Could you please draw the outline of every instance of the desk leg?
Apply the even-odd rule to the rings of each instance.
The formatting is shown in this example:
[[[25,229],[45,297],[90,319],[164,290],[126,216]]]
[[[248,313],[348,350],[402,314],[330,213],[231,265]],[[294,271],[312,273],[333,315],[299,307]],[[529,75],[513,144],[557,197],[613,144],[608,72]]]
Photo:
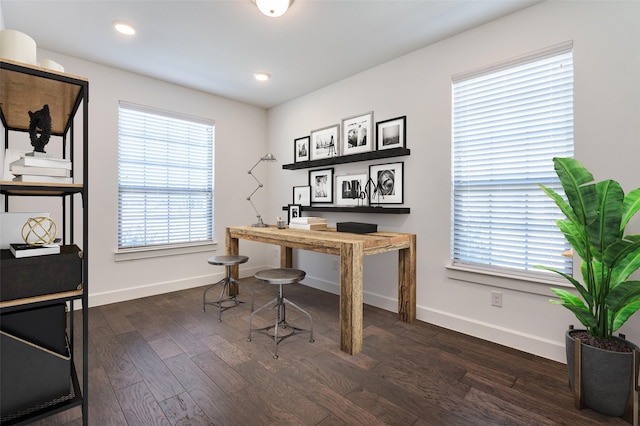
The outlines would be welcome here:
[[[280,268],[292,268],[292,247],[280,246]]]
[[[229,230],[227,227],[225,234],[225,254],[229,256],[234,256],[239,254],[239,240],[230,236]],[[239,265],[230,266],[230,276],[235,279],[239,279]],[[237,284],[231,283],[229,287],[229,296],[233,296],[238,294],[239,290]]]
[[[406,249],[399,250],[398,259],[398,307],[399,319],[404,322],[410,323],[414,321],[416,317],[416,235],[412,235],[410,247]]]
[[[362,351],[363,307],[363,264],[364,252],[362,244],[349,244],[345,243],[341,245],[340,262],[340,326],[341,330],[340,345],[342,351],[354,355]]]

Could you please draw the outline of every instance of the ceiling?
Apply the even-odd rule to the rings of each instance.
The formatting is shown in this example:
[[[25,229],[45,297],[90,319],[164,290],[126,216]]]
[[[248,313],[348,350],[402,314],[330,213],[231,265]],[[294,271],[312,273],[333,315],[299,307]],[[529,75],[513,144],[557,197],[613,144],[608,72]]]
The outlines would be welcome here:
[[[297,0],[283,17],[273,18],[262,15],[250,0],[153,1],[147,0],[41,0],[2,0],[0,4],[5,27],[26,33],[35,40],[39,48],[137,73],[265,108],[273,107],[375,66],[466,30],[533,5],[541,0]],[[138,33],[131,38],[113,31],[112,22],[123,19],[135,25]],[[266,82],[255,81],[252,74],[258,71],[268,72],[272,78]]]

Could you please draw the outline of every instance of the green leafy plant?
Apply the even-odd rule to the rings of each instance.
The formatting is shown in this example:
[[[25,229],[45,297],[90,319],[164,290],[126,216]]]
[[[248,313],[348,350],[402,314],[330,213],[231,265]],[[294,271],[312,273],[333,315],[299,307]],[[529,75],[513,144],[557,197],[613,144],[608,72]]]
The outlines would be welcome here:
[[[630,220],[640,208],[640,187],[625,195],[620,184],[612,179],[595,183],[593,176],[580,162],[571,158],[553,158],[554,166],[568,201],[547,186],[540,185],[543,191],[554,200],[567,219],[557,220],[557,225],[581,260],[582,283],[571,276],[548,267],[539,266],[565,277],[577,290],[578,296],[564,289],[551,289],[560,299],[550,301],[568,308],[594,337],[611,339],[612,333],[622,326],[628,318],[640,309],[640,281],[627,279],[640,267],[640,235],[625,235],[625,229]]]

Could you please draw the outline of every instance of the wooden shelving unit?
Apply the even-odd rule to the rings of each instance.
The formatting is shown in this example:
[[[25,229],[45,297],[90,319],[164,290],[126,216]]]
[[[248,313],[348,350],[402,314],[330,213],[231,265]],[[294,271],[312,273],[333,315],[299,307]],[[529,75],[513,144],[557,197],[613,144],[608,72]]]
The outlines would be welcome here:
[[[76,270],[81,279],[81,285],[71,285],[68,291],[48,292],[44,283],[42,294],[32,294],[0,300],[0,313],[9,315],[25,313],[32,323],[29,313],[41,308],[68,305],[69,309],[65,332],[70,360],[70,393],[14,413],[2,412],[1,425],[26,424],[78,406],[82,406],[82,420],[84,425],[88,425],[88,252],[88,79],[0,58],[0,118],[4,131],[3,150],[10,147],[9,135],[13,132],[28,132],[30,123],[29,111],[39,110],[44,104],[50,108],[52,138],[49,144],[59,143],[60,136],[64,158],[71,160],[73,165],[82,164],[82,179],[70,172],[74,179],[83,183],[65,184],[0,181],[0,193],[4,198],[4,210],[10,213],[11,197],[58,197],[62,202],[62,233],[63,243],[81,246]],[[74,332],[74,305],[77,301],[82,303],[82,348],[75,346]],[[75,200],[79,196],[82,210],[82,239],[78,242],[74,235],[74,223],[78,218],[74,217]],[[22,259],[15,259],[9,250],[2,250],[3,268],[23,268]],[[27,258],[38,270],[38,262],[47,262],[60,255],[47,255]],[[74,146],[80,140],[83,158],[74,158]],[[81,351],[81,383],[76,367]],[[76,114],[82,110],[82,120],[75,120]],[[3,282],[2,286],[11,286],[11,282]],[[3,386],[3,392],[11,387],[10,382],[8,386]],[[39,391],[35,385],[32,392]]]

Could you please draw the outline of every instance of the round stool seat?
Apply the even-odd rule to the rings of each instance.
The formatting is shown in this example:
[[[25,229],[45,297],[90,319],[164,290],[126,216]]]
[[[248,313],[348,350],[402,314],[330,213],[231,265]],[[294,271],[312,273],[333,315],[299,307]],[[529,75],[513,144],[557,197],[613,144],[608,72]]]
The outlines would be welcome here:
[[[242,264],[247,262],[249,258],[246,256],[238,255],[233,256],[216,256],[212,257],[207,260],[209,264],[215,265],[230,266]]]
[[[287,268],[280,268],[278,269],[270,269],[257,272],[254,277],[266,283],[271,284],[291,284],[296,283],[301,280],[305,278],[306,272],[297,269]]]

